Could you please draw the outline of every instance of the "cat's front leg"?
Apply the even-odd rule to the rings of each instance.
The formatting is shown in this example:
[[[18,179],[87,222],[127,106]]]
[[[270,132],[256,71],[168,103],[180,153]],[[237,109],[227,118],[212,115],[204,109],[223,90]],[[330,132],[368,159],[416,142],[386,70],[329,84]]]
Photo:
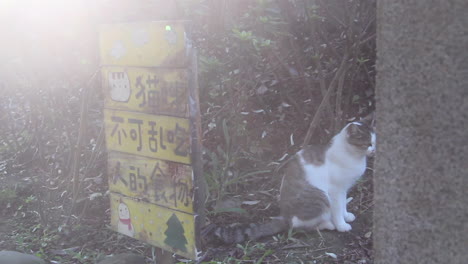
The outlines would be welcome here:
[[[355,215],[349,212],[345,212],[344,217],[345,221],[349,223],[349,222],[353,222],[356,218]]]
[[[345,195],[345,203],[344,218],[346,222],[351,222],[355,220],[356,219],[355,215],[347,211],[347,205],[348,201]]]
[[[345,192],[341,190],[333,190],[329,193],[331,205],[332,221],[338,231],[343,232],[350,231],[351,229],[351,225],[347,224],[345,220],[344,214],[346,210],[346,192]]]

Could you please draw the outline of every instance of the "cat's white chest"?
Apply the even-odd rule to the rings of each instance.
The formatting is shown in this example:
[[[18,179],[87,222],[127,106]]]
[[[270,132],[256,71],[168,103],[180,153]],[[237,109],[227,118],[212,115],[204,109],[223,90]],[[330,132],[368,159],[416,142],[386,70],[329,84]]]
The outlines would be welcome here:
[[[315,165],[311,163],[307,163],[304,158],[302,152],[299,152],[298,155],[300,163],[304,172],[304,175],[307,182],[311,185],[315,187],[320,189],[326,193],[328,192],[328,179],[329,171],[326,163],[324,163],[320,165]]]
[[[330,162],[328,165],[329,174],[331,183],[335,185],[341,185],[347,189],[352,185],[362,176],[365,171],[366,167],[366,162],[365,158],[358,160],[353,160],[349,162]]]

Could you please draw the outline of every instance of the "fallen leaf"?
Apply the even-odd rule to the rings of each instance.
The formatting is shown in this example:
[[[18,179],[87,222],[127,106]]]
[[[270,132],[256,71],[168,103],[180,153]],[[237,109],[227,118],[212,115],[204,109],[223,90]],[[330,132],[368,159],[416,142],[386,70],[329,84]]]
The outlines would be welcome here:
[[[282,161],[283,160],[288,156],[290,155],[287,153],[286,153],[277,161]]]
[[[257,87],[256,93],[259,95],[261,95],[267,92],[268,91],[268,87],[267,89],[266,85],[262,84],[258,89]]]
[[[271,203],[269,203],[265,208],[261,209],[258,210],[267,210],[271,205]]]
[[[372,234],[371,230],[370,232],[368,232],[364,235],[366,238],[370,238]]]
[[[94,193],[90,195],[89,198],[91,201],[97,198],[98,197],[102,197],[103,196],[102,193]]]
[[[259,200],[256,200],[252,201],[243,201],[242,204],[247,205],[254,205],[259,203],[261,201]]]

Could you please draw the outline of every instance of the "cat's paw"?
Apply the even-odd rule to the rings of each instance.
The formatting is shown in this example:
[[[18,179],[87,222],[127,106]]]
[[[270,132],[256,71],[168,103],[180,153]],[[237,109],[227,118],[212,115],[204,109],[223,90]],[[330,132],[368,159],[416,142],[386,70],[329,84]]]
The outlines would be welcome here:
[[[346,223],[343,223],[336,225],[336,229],[340,232],[346,232],[351,230],[352,229],[351,225],[350,225]]]
[[[320,230],[326,230],[324,229],[331,230],[335,230],[335,225],[330,221],[325,221],[321,222],[317,228]]]
[[[344,218],[346,222],[351,222],[355,220],[356,219],[355,215],[349,212],[347,212],[346,214],[345,212]]]

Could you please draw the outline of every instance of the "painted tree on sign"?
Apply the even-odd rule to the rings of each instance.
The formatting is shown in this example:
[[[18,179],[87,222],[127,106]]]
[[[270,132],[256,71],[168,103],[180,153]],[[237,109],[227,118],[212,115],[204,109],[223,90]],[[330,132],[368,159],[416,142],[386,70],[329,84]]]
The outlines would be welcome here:
[[[187,252],[186,246],[187,242],[184,232],[185,232],[181,222],[180,221],[175,214],[172,214],[172,215],[166,223],[168,227],[164,234],[166,235],[166,239],[164,241],[166,244],[172,247],[180,250],[184,252]]]

